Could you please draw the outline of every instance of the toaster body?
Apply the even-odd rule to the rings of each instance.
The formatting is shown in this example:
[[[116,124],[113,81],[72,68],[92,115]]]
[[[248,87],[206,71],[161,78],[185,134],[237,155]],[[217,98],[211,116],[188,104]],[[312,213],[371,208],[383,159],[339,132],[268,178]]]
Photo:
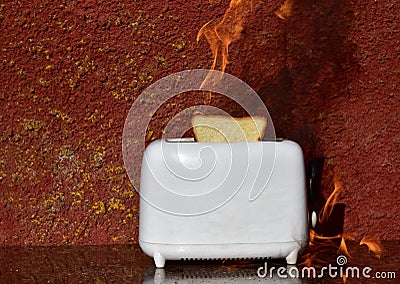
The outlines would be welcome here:
[[[308,227],[303,153],[299,145],[289,140],[275,141],[224,143],[171,142],[164,140],[157,140],[150,144],[145,151],[142,163],[140,193],[139,243],[143,251],[154,259],[157,267],[164,267],[166,260],[195,259],[275,258],[285,258],[288,264],[296,264],[298,253],[308,244]]]

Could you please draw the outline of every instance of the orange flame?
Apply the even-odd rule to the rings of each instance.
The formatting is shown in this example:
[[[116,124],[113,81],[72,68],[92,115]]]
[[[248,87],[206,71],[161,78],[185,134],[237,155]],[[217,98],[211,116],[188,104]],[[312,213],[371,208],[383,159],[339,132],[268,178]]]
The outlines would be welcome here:
[[[199,31],[197,37],[197,41],[199,41],[203,34],[209,43],[214,59],[211,69],[214,70],[220,59],[221,71],[224,72],[227,64],[229,63],[228,58],[228,49],[230,44],[240,38],[244,22],[253,9],[252,6],[252,0],[231,0],[230,5],[221,20],[216,22],[212,20],[206,23]],[[215,0],[210,0],[211,4],[215,3]]]
[[[332,236],[326,237],[322,236],[317,233],[311,228],[310,233],[309,244],[307,248],[307,253],[301,256],[301,262],[299,265],[319,267],[320,266],[324,266],[324,264],[328,264],[328,262],[325,263],[324,260],[319,257],[319,255],[323,255],[331,252],[338,248],[335,242],[336,239],[342,238],[342,235]]]
[[[326,236],[320,235],[312,229],[310,231],[309,245],[308,250],[310,252],[302,256],[303,261],[300,265],[311,266],[318,266],[318,263],[323,263],[323,261],[317,257],[319,254],[323,254],[327,252],[331,252],[335,250],[348,256],[350,256],[345,241],[345,237],[342,233],[334,236]],[[328,198],[323,208],[319,213],[319,222],[322,223],[327,222],[329,217],[332,213],[334,207],[336,203],[338,196],[342,189],[340,182],[336,178],[334,183],[335,187],[333,191]],[[341,242],[339,248],[337,246],[337,240],[341,238]]]
[[[286,19],[292,15],[294,0],[286,0],[283,4],[275,13],[278,17],[285,20]]]
[[[222,72],[224,72],[229,62],[228,57],[229,49],[229,45],[240,38],[245,21],[254,10],[254,0],[231,0],[229,7],[222,18],[218,20],[211,20],[202,26],[197,35],[197,41],[199,41],[204,34],[210,46],[214,60],[210,70],[214,70],[218,63]],[[285,0],[281,7],[274,13],[282,19],[286,19],[292,15],[294,0]],[[215,4],[219,0],[208,0],[211,5]]]
[[[379,240],[375,240],[365,237],[360,241],[360,245],[364,245],[365,244],[369,249],[371,251],[375,254],[376,257],[381,258],[383,255],[384,250],[382,245],[380,241]]]
[[[347,255],[346,256],[351,258],[346,242],[347,240],[355,241],[354,237],[348,234],[343,233],[335,236],[324,236],[320,235],[312,229],[310,229],[309,245],[306,250],[306,253],[301,256],[302,261],[299,265],[319,267],[323,265],[325,261],[324,262],[323,256],[330,255],[336,251],[337,254]],[[329,217],[332,213],[338,197],[342,190],[342,186],[340,182],[338,182],[335,176],[334,189],[327,200],[323,209],[319,213],[319,223],[329,222]],[[376,257],[381,258],[385,252],[380,240],[365,237],[360,241],[360,245],[365,245],[373,252]],[[343,283],[347,283],[347,278],[343,274]],[[338,246],[337,239],[340,239],[340,245]]]
[[[341,183],[336,180],[334,184],[335,185],[335,189],[334,190],[328,198],[326,202],[322,211],[320,212],[319,217],[319,222],[323,223],[327,221],[333,210],[335,204],[339,195],[342,190],[342,186]]]
[[[344,236],[342,236],[341,243],[338,250],[338,253],[344,254],[349,257],[350,257],[350,255],[347,248],[346,242]]]

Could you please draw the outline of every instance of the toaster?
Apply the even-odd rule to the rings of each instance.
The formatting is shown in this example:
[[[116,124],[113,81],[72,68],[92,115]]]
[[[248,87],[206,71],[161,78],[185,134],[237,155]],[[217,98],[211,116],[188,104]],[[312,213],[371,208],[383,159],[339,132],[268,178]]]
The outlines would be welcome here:
[[[285,258],[288,264],[295,264],[299,253],[308,243],[308,222],[305,171],[302,149],[297,143],[289,140],[279,140],[254,142],[212,143],[195,142],[178,139],[167,140],[163,139],[150,143],[144,153],[141,168],[140,189],[139,245],[146,254],[154,258],[156,267],[163,268],[166,260],[246,259],[251,258]]]

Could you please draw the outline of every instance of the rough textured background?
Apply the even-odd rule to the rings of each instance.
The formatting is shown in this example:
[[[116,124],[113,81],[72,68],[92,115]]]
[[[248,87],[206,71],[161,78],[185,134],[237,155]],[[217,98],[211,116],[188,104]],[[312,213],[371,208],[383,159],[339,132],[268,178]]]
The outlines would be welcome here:
[[[207,68],[213,62],[206,40],[196,41],[196,33],[204,23],[223,14],[229,2],[224,0],[212,6],[205,0],[165,1],[88,0],[84,1],[21,1],[4,1],[0,8],[1,41],[0,122],[0,245],[87,244],[130,243],[137,241],[138,196],[130,184],[124,170],[121,152],[121,139],[124,120],[134,99],[151,83],[169,74],[186,69]],[[270,111],[278,136],[294,139],[303,147],[306,160],[322,155],[326,157],[323,182],[324,194],[328,195],[333,189],[333,175],[337,176],[344,188],[339,201],[346,204],[345,231],[356,236],[376,236],[386,239],[400,239],[399,212],[400,83],[400,9],[398,1],[296,0],[292,17],[284,21],[273,13],[284,2],[276,0],[257,5],[253,17],[247,22],[241,39],[230,46],[230,62],[226,71],[241,78],[256,90]],[[155,115],[148,132],[148,141],[160,137],[162,126],[180,108],[204,102],[206,98],[179,96],[173,109],[161,110]],[[217,106],[228,104],[219,97],[210,103]],[[231,109],[233,115],[241,110]]]

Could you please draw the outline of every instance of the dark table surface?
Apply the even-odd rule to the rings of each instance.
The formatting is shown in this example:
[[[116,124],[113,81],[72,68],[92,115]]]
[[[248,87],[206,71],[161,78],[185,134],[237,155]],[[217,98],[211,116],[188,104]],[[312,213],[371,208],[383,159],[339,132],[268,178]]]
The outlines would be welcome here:
[[[165,269],[155,269],[152,259],[144,254],[137,245],[117,245],[115,246],[82,246],[60,247],[6,247],[0,248],[0,283],[242,283],[246,282],[289,283],[343,283],[343,278],[339,276],[335,277],[330,276],[328,270],[325,270],[323,277],[319,278],[323,266],[335,265],[339,255],[334,252],[324,252],[320,259],[316,277],[308,277],[306,270],[305,277],[293,278],[282,278],[277,275],[277,271],[281,266],[281,275],[287,276],[290,268],[293,275],[297,271],[302,274],[302,266],[286,266],[282,260],[234,261],[167,261]],[[351,256],[347,257],[347,264],[342,269],[357,267],[360,272],[360,278],[348,277],[345,283],[400,283],[399,267],[400,261],[400,241],[384,241],[385,255],[379,259],[364,246],[353,243],[347,244]],[[275,267],[273,275],[267,274],[264,278],[257,276],[257,270],[261,267],[260,273],[265,273],[265,265],[269,273],[271,267]],[[363,277],[362,271],[366,266],[372,269],[366,272],[370,279]],[[397,277],[395,279],[377,279],[378,276],[389,278]],[[340,273],[340,267],[336,266],[335,272]]]

